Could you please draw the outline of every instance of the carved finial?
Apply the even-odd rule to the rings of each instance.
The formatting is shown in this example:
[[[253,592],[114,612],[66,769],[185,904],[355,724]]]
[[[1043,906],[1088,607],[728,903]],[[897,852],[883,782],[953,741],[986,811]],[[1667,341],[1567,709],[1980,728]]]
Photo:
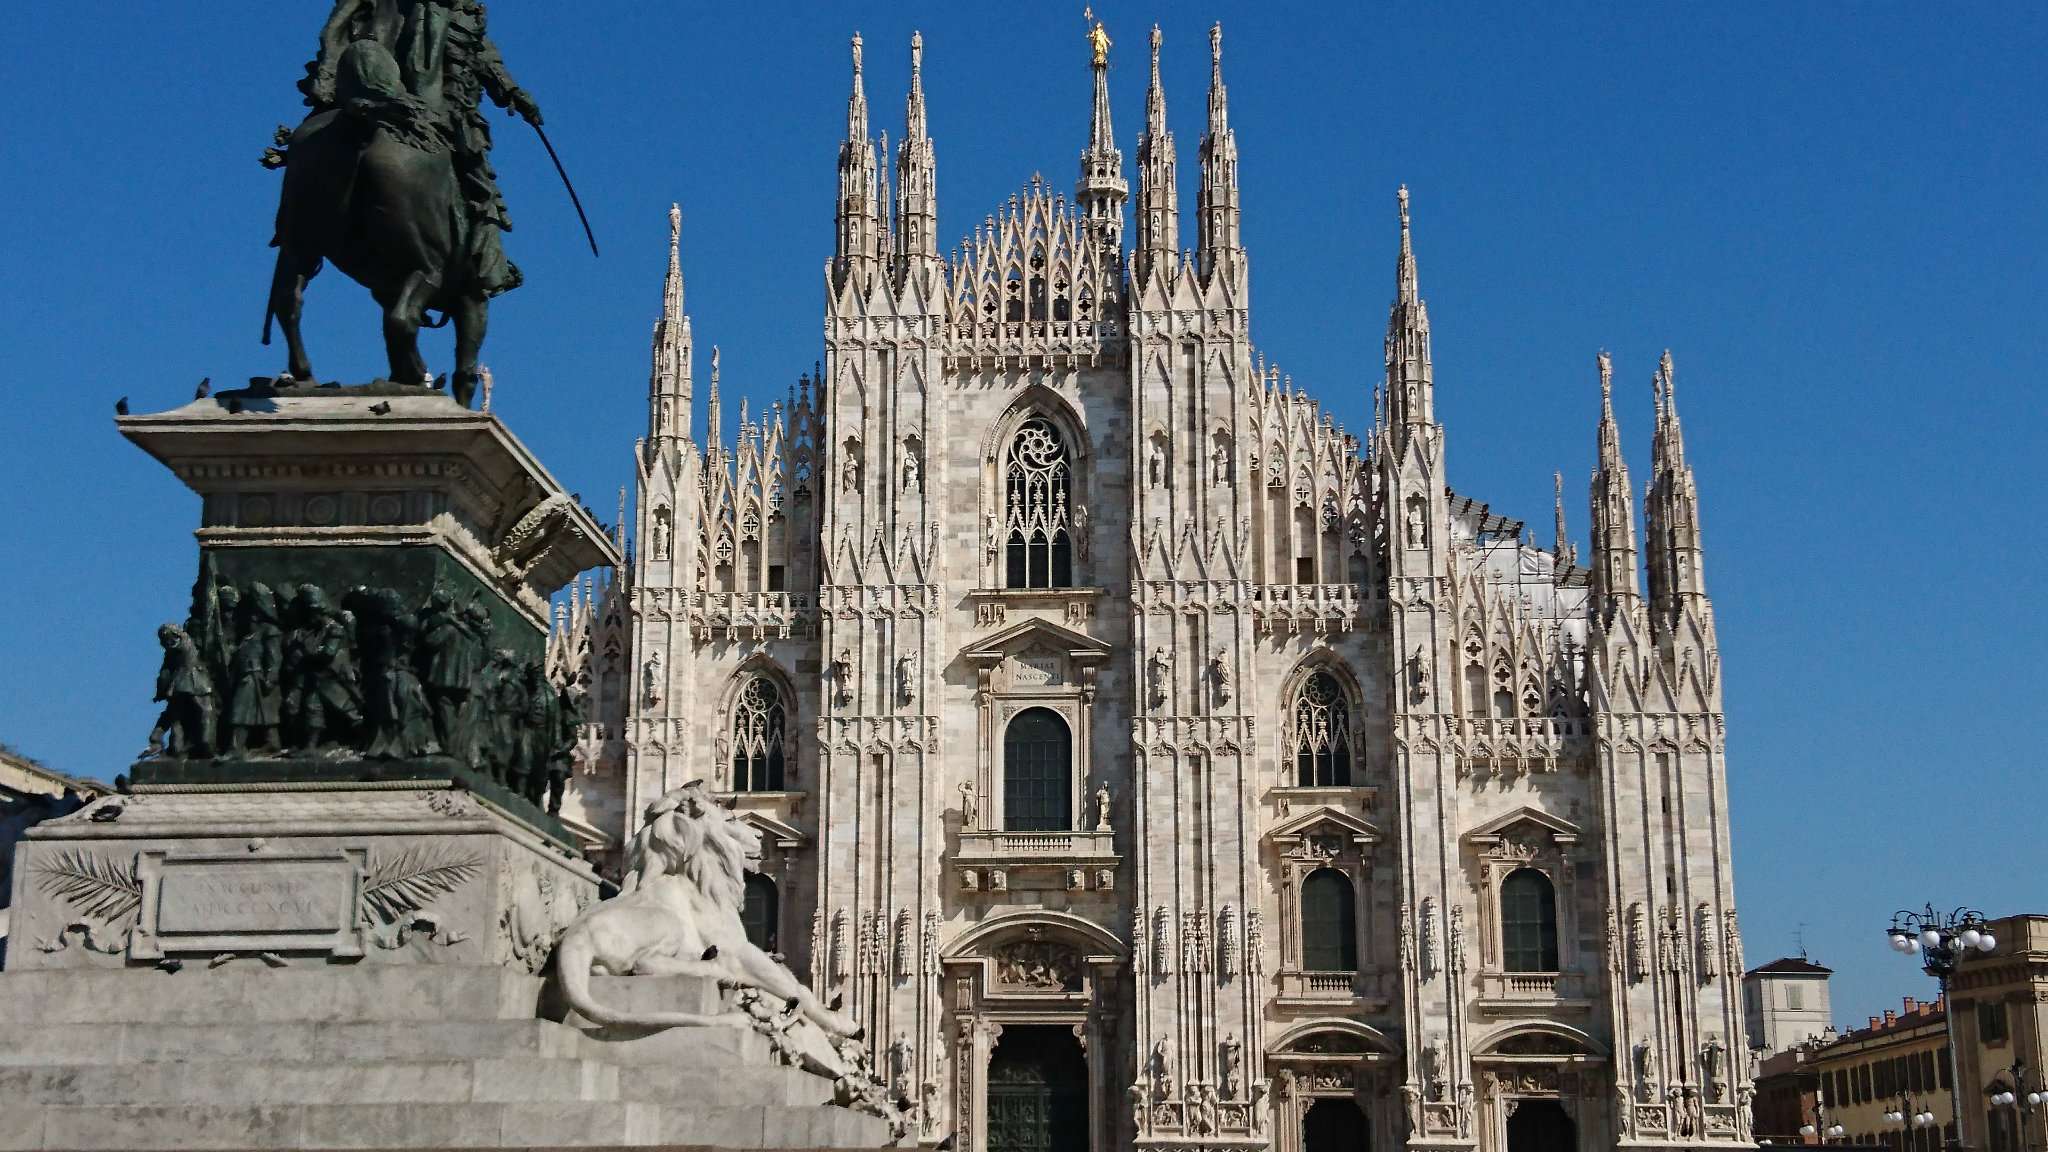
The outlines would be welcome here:
[[[921,65],[924,43],[922,38],[921,31],[914,31],[911,41],[911,55],[912,81],[915,86],[921,78]]]
[[[860,80],[862,69],[862,62],[863,44],[861,35],[856,31],[853,35],[850,42],[853,73],[856,81]]]
[[[669,212],[670,232],[670,255],[672,264],[678,260],[681,212],[678,203],[672,202]]]
[[[1562,471],[1553,471],[1554,491],[1554,511],[1555,523],[1554,554],[1561,563],[1567,562],[1568,551],[1566,518],[1563,494]]]
[[[1667,348],[1663,351],[1660,361],[1658,373],[1662,380],[1664,396],[1674,418],[1676,414],[1675,405],[1675,369],[1671,351]]]
[[[1213,23],[1209,34],[1212,58],[1212,70],[1220,72],[1220,65],[1222,38],[1222,31],[1220,21]]]
[[[1419,299],[1418,275],[1412,244],[1410,221],[1410,196],[1406,184],[1398,187],[1397,196],[1399,223],[1399,252],[1397,262],[1397,293],[1399,301],[1412,304]]]
[[[1611,414],[1612,370],[1611,358],[1605,349],[1601,349],[1597,356],[1597,360],[1601,386],[1603,409]]]

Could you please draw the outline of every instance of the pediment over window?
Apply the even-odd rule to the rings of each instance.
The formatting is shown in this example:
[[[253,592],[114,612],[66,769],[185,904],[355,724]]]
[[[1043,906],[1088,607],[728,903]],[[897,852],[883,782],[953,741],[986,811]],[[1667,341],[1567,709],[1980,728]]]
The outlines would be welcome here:
[[[1265,837],[1282,855],[1315,847],[1329,856],[1344,848],[1367,849],[1381,838],[1380,832],[1371,824],[1353,813],[1325,805],[1299,810],[1295,815],[1269,830]]]
[[[963,650],[962,657],[979,671],[985,686],[1026,690],[1068,687],[1092,680],[1096,669],[1110,658],[1112,651],[1110,644],[1034,617],[1002,630]]]
[[[971,663],[992,664],[1016,653],[1039,649],[1062,655],[1079,663],[1098,664],[1107,660],[1113,651],[1109,643],[1034,617],[997,632],[962,650],[962,656]]]
[[[1560,817],[1531,808],[1523,807],[1502,815],[1466,833],[1463,840],[1477,851],[1528,856],[1555,849],[1566,849],[1580,840],[1583,834],[1578,826]]]
[[[758,831],[763,841],[785,851],[801,849],[809,843],[809,838],[799,829],[779,819],[760,812],[745,812],[739,817]]]

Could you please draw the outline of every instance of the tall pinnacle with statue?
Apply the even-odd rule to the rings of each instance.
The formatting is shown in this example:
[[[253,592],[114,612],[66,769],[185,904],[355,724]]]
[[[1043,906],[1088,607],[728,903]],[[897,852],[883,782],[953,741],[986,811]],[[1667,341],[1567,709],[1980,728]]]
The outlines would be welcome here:
[[[268,345],[272,318],[282,327],[289,353],[283,383],[310,383],[314,374],[299,331],[304,289],[327,261],[368,289],[383,310],[383,334],[393,383],[425,385],[434,379],[418,350],[417,333],[435,311],[455,326],[456,362],[449,383],[453,397],[467,407],[475,392],[490,298],[520,286],[524,277],[504,253],[501,235],[513,226],[490,160],[492,136],[484,99],[526,120],[539,134],[582,218],[582,207],[543,131],[541,110],[530,94],[516,84],[486,31],[486,7],[477,0],[338,0],[320,32],[319,48],[299,86],[312,110],[295,131],[281,129],[262,162],[285,171],[273,245],[279,250],[263,330]],[[593,252],[597,249],[586,218],[583,224]]]

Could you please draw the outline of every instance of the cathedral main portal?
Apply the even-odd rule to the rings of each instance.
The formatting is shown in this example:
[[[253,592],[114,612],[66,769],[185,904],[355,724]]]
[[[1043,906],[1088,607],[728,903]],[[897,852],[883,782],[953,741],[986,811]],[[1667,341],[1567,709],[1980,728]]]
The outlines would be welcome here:
[[[1006,1026],[992,1056],[987,1078],[988,1152],[1061,1152],[1088,1147],[1088,1072],[1086,1058],[1071,1028],[1040,1026]]]

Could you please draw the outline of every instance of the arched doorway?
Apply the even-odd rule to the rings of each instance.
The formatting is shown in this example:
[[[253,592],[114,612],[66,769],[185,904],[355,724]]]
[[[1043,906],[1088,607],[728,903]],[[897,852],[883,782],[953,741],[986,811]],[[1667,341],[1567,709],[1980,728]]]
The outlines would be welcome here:
[[[1005,1025],[990,1059],[987,1077],[987,1152],[1079,1152],[1089,1147],[1088,1072],[1085,1055],[1071,1028],[1040,1025]]]
[[[1324,1097],[1315,1101],[1303,1114],[1302,1152],[1368,1152],[1370,1145],[1369,1131],[1364,1113],[1353,1100]]]
[[[1554,1099],[1523,1099],[1517,1103],[1507,1121],[1507,1152],[1576,1152],[1576,1126],[1561,1104]]]

